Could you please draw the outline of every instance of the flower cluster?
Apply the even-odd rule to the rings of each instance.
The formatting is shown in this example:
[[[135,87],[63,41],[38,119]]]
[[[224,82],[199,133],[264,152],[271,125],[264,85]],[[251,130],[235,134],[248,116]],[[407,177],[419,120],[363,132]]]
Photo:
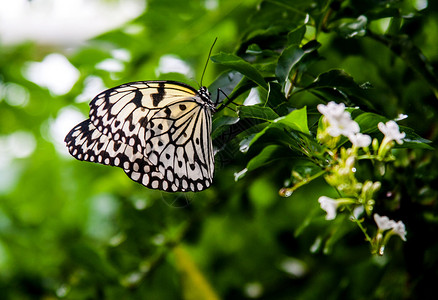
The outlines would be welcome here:
[[[352,119],[350,113],[345,110],[345,105],[331,102],[326,105],[319,104],[317,108],[323,116],[318,128],[317,139],[321,144],[327,146],[328,163],[324,177],[326,182],[335,188],[342,198],[334,199],[322,195],[318,200],[322,209],[327,213],[326,220],[335,220],[338,211],[346,210],[350,212],[352,220],[357,223],[371,243],[374,249],[379,249],[375,252],[383,255],[383,250],[389,237],[393,235],[398,235],[406,241],[406,233],[403,221],[395,222],[386,217],[381,217],[377,214],[373,214],[378,227],[376,238],[372,239],[368,236],[359,219],[360,215],[365,211],[370,217],[375,203],[374,196],[381,187],[381,182],[368,180],[361,182],[356,178],[356,164],[358,160],[365,159],[374,160],[379,163],[393,159],[390,153],[395,143],[402,144],[406,134],[400,131],[396,122],[390,121],[378,124],[378,129],[385,135],[380,145],[378,140],[360,132],[360,125]],[[347,137],[351,143],[351,148],[337,147],[342,136]],[[368,149],[372,143],[372,150]]]
[[[330,141],[330,146],[334,147],[339,140],[341,135],[348,137],[352,144],[357,147],[368,147],[371,143],[371,137],[363,134],[359,132],[360,130],[359,124],[352,119],[350,113],[346,111],[344,103],[338,104],[334,102],[330,102],[326,105],[320,104],[317,107],[318,111],[324,116],[322,124],[323,124],[322,130],[319,130],[317,138],[324,144],[325,142]]]

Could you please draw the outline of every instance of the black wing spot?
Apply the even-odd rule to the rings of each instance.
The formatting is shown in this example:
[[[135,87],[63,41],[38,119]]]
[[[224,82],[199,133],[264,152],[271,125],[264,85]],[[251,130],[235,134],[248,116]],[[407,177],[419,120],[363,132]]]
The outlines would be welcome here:
[[[181,167],[182,169],[183,163],[182,161],[178,161],[178,165],[180,169]]]
[[[171,157],[169,153],[166,153],[165,156],[168,161]]]
[[[185,111],[187,107],[185,106],[187,105],[182,104],[179,105],[180,110],[184,111],[184,109]]]
[[[165,86],[164,82],[160,82],[157,89],[157,93],[155,93],[151,94],[152,100],[154,106],[158,106],[160,102],[164,99],[165,93],[164,84]]]
[[[158,125],[158,129],[162,130],[163,129],[163,125],[161,123]]]
[[[197,138],[196,137],[195,142],[198,146],[200,143],[200,142],[199,138]]]
[[[167,118],[169,118],[171,114],[172,111],[171,111],[169,107],[166,107],[165,112]]]
[[[144,124],[148,122],[146,121],[148,121],[146,117],[141,117],[138,122],[140,124],[141,124],[142,127],[143,125]]]
[[[136,91],[135,92],[134,98],[130,101],[133,103],[138,107],[141,107],[142,105],[143,94],[139,91],[138,90]]]

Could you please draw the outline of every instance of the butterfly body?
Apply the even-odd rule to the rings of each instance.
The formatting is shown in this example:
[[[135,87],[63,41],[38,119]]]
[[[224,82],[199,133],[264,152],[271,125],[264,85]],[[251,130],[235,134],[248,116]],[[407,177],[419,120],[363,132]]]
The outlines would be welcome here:
[[[140,183],[149,188],[172,192],[201,191],[211,185],[214,171],[214,158],[211,137],[212,114],[215,108],[207,88],[201,87],[198,91],[188,85],[173,81],[140,81],[124,84],[102,92],[91,101],[89,118],[72,129],[65,139],[70,154],[79,160],[89,161],[123,168],[125,172],[131,179]]]

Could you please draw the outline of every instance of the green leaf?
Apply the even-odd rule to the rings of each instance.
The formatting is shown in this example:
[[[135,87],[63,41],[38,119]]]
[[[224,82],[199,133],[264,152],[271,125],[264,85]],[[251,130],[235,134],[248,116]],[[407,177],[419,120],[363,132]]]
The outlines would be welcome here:
[[[235,55],[231,54],[224,53],[220,53],[211,57],[211,60],[216,63],[226,66],[239,72],[247,77],[265,89],[268,89],[268,86],[262,75],[250,64],[241,58]]]
[[[361,37],[365,35],[368,22],[367,17],[363,15],[361,15],[356,19],[351,19],[347,20],[343,19],[340,24],[336,29],[336,30],[342,37],[346,38]]]
[[[373,113],[363,113],[353,119],[358,123],[360,128],[360,132],[366,134],[372,133],[378,131],[378,127],[377,126],[379,122],[383,122],[384,123],[388,121],[388,119],[380,115]]]
[[[232,95],[234,89],[239,83],[243,77],[239,72],[233,71],[228,71],[222,73],[210,84],[208,88],[211,93],[211,98],[214,102],[218,99],[221,100],[225,97],[224,93],[232,100],[238,95]],[[222,89],[223,94],[217,90]]]
[[[368,100],[366,91],[369,87],[368,83],[360,85],[354,81],[353,77],[344,71],[342,70],[335,69],[324,73],[321,73],[313,83],[309,85],[301,91],[306,90],[314,94],[325,101],[327,103],[330,101],[341,102],[345,102],[351,106],[350,102],[363,105],[372,109],[374,109],[373,104]]]
[[[305,106],[304,108],[298,109],[293,111],[287,115],[283,117],[281,117],[273,121],[273,123],[282,124],[293,130],[295,130],[301,132],[305,134],[309,134],[309,131],[307,121],[307,111]]]
[[[289,131],[296,131],[301,132],[307,135],[309,132],[307,124],[307,114],[305,106],[304,108],[295,110],[290,113],[286,116],[278,118],[274,120],[266,127],[261,131],[254,135],[248,145],[249,148],[269,130],[273,128],[282,129]],[[281,141],[284,142],[286,141]]]
[[[271,50],[262,49],[256,44],[252,44],[250,45],[249,45],[247,50],[246,51],[247,54],[254,55],[258,55],[258,56],[262,55],[266,57],[278,57],[278,52]]]
[[[277,67],[275,72],[277,77],[278,81],[283,84],[288,78],[290,73],[303,59],[306,55],[313,52],[319,48],[320,44],[315,41],[311,41],[300,48],[298,44],[293,44],[285,49],[279,57]]]
[[[261,152],[249,161],[247,165],[247,171],[251,171],[273,162],[274,161],[285,158],[284,151],[284,147],[283,147],[276,145],[268,145],[268,146],[264,148]]]
[[[291,45],[300,45],[305,35],[306,31],[306,26],[302,26],[288,33],[288,44]]]
[[[239,121],[239,118],[234,117],[230,116],[221,116],[220,118],[216,118],[213,120],[211,137],[213,139],[220,135],[226,128],[227,126],[235,124]]]
[[[287,100],[284,95],[282,91],[282,86],[279,84],[275,82],[269,82],[269,86],[268,95],[267,105],[270,107],[280,115],[286,115],[288,112],[287,104]]]
[[[240,118],[249,118],[260,119],[266,121],[274,120],[275,119],[279,117],[277,113],[274,112],[271,108],[267,107],[263,107],[255,105],[251,106],[239,106],[238,109],[238,114]]]
[[[420,136],[411,128],[403,126],[399,126],[400,130],[400,132],[405,132],[406,134],[404,141],[402,145],[397,145],[397,147],[400,147],[412,149],[421,149],[434,150],[434,148],[427,144],[431,143],[431,141],[423,138]]]
[[[303,57],[305,53],[299,46],[295,45],[291,45],[284,50],[280,56],[278,60],[278,64],[276,70],[276,74],[278,81],[282,83],[287,80],[292,69],[299,60]]]

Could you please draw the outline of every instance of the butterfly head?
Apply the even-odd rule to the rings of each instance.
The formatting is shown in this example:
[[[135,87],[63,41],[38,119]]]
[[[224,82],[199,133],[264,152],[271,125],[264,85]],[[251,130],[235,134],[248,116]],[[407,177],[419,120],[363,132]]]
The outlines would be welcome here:
[[[198,89],[198,93],[200,97],[204,102],[204,105],[210,108],[211,109],[215,109],[214,104],[211,100],[211,94],[205,86],[201,86],[199,90]]]

